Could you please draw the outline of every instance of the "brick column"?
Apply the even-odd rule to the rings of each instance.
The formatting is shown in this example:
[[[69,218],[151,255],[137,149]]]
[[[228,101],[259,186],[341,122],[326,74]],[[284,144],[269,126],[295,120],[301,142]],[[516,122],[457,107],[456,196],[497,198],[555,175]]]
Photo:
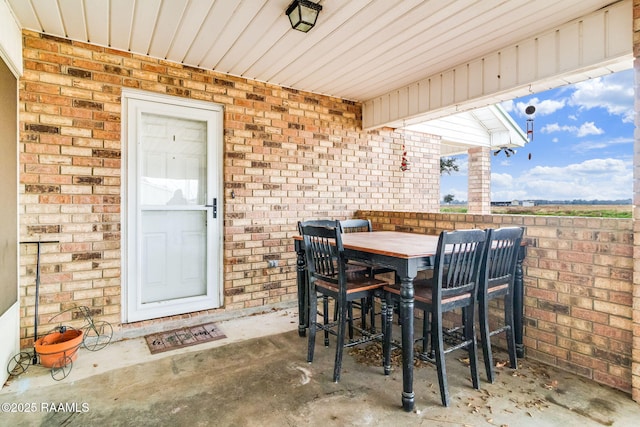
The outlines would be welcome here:
[[[490,201],[490,175],[491,171],[490,152],[489,148],[483,147],[476,147],[468,150],[468,160],[469,164],[468,171],[468,213],[475,214],[491,214]]]
[[[634,401],[640,402],[640,114],[640,0],[633,0],[633,19],[634,67],[634,72],[635,120],[634,143],[633,218],[634,246],[633,291],[633,315],[632,319],[633,325],[632,372],[632,397]]]

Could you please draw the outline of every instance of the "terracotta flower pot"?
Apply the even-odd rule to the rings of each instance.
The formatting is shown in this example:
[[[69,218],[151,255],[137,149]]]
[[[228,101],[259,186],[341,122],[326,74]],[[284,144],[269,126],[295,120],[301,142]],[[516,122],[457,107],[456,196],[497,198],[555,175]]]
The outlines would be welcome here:
[[[76,360],[78,349],[82,342],[83,336],[83,330],[69,329],[64,332],[52,332],[43,337],[35,341],[34,346],[36,352],[39,356],[41,365],[49,368],[53,367],[60,368]]]

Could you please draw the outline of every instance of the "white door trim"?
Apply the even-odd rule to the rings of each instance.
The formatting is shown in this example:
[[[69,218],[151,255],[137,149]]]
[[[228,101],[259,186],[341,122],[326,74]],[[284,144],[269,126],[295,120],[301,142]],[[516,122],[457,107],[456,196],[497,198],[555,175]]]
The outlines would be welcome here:
[[[218,104],[128,89],[122,89],[122,166],[121,201],[122,205],[121,270],[122,289],[121,300],[122,305],[121,316],[124,323],[178,314],[178,312],[187,312],[222,306],[223,302],[223,191],[223,107]],[[137,250],[137,229],[136,224],[137,190],[131,188],[135,179],[136,167],[135,162],[136,142],[130,137],[130,116],[129,105],[130,101],[145,101],[155,103],[161,109],[163,104],[169,107],[181,107],[194,108],[211,113],[214,129],[210,134],[210,140],[207,152],[209,167],[214,169],[213,184],[207,195],[207,203],[211,202],[212,197],[217,197],[217,216],[214,220],[210,214],[208,215],[209,227],[213,234],[212,239],[216,258],[213,264],[218,266],[217,271],[211,271],[208,276],[217,286],[208,297],[185,298],[181,303],[173,303],[165,309],[162,302],[149,305],[149,310],[141,309],[140,304],[135,303],[141,299],[132,297],[132,292],[137,292],[137,269],[130,265],[130,258]]]

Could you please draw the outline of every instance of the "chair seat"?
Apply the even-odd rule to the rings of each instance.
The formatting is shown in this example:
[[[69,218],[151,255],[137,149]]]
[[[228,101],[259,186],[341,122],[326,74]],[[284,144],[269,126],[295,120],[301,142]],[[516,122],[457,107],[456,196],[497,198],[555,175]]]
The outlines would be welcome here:
[[[509,291],[509,283],[499,285],[490,287],[487,290],[487,294],[491,300],[492,296],[496,296],[501,295]]]
[[[414,280],[414,300],[419,303],[430,305],[432,304],[432,283],[430,279],[425,280]],[[450,297],[442,297],[442,304],[444,305],[469,299],[471,297],[470,293],[463,294]],[[399,284],[391,284],[384,287],[384,291],[386,291],[399,296],[401,289]]]
[[[373,278],[368,277],[364,277],[350,278],[346,284],[346,291],[347,295],[358,292],[373,290],[380,288],[387,284],[387,282]],[[331,290],[331,291],[338,292],[339,288],[338,284],[318,279],[316,282],[316,286]]]

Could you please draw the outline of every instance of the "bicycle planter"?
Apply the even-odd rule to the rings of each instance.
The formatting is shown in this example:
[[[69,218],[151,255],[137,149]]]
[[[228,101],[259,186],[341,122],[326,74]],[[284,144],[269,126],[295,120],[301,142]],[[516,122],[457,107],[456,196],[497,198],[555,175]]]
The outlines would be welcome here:
[[[103,321],[94,321],[90,311],[86,305],[67,309],[53,317],[50,321],[63,314],[71,311],[73,319],[84,319],[84,324],[78,329],[62,325],[55,328],[45,336],[35,340],[33,351],[22,351],[11,358],[7,366],[7,372],[13,377],[20,375],[26,371],[30,365],[38,364],[51,369],[51,375],[54,380],[60,380],[66,378],[70,372],[80,346],[90,351],[98,351],[110,343],[113,335],[113,329],[110,323]]]
[[[83,331],[75,329],[68,329],[64,331],[54,331],[39,339],[34,344],[34,348],[39,358],[41,365],[48,368],[61,368],[65,367],[76,360],[78,349],[82,343],[83,339]]]
[[[68,375],[77,356],[77,351],[81,345],[90,351],[98,351],[110,343],[113,335],[113,329],[110,323],[103,321],[94,321],[91,310],[85,306],[75,306],[64,310],[51,318],[48,322],[52,322],[59,316],[71,312],[71,321],[84,321],[84,325],[77,329],[62,325],[58,326],[43,337],[38,337],[38,315],[40,276],[40,263],[41,245],[47,243],[59,243],[59,241],[37,241],[33,242],[19,242],[23,244],[37,244],[36,264],[34,326],[34,347],[32,351],[22,351],[14,355],[7,364],[7,371],[11,377],[21,375],[32,365],[40,364],[51,369],[51,376],[56,380],[61,380]]]

